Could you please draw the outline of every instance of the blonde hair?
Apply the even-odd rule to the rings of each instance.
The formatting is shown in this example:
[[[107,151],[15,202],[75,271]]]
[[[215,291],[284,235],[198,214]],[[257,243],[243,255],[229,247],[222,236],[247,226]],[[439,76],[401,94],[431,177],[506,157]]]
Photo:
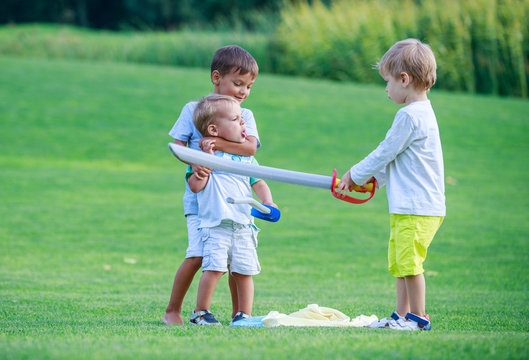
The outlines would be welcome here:
[[[193,122],[198,131],[204,136],[208,136],[209,134],[207,129],[210,124],[215,120],[215,116],[219,109],[219,104],[224,103],[233,103],[239,105],[239,104],[235,98],[225,95],[215,94],[211,94],[202,98],[198,103],[193,113]]]
[[[379,71],[382,76],[386,75],[390,75],[394,77],[399,77],[402,72],[408,73],[412,78],[412,84],[418,90],[428,90],[436,83],[436,69],[437,69],[435,57],[430,47],[426,44],[416,39],[410,38],[396,43],[384,54],[382,58],[375,66]]]
[[[229,45],[218,49],[214,54],[211,65],[211,73],[216,70],[223,76],[231,72],[239,72],[242,76],[249,72],[255,78],[258,74],[259,69],[256,61],[250,53],[244,49],[236,45]]]

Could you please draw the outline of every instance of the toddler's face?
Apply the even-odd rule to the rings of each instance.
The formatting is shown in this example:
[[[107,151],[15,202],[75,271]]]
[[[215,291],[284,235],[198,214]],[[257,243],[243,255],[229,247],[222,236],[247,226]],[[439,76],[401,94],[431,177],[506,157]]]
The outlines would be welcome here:
[[[396,103],[394,104],[402,104],[405,102],[407,93],[406,88],[402,86],[402,81],[400,77],[395,77],[390,74],[383,74],[382,76],[386,83],[386,87],[385,91],[388,93],[388,97]]]
[[[239,105],[233,102],[222,101],[219,105],[214,121],[214,132],[212,135],[223,138],[229,141],[241,143],[245,142],[247,137],[244,120],[243,121],[241,110]]]
[[[223,76],[219,74],[217,78],[213,80],[215,86],[215,90],[214,92],[222,95],[226,95],[234,97],[240,104],[249,96],[252,86],[255,80],[255,76],[249,73],[242,75],[238,72],[239,71],[235,72],[231,72]]]

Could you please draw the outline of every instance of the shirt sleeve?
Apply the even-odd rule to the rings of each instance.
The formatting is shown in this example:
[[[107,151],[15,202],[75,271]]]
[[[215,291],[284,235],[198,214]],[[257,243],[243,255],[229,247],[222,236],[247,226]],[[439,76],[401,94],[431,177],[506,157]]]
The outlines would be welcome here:
[[[183,141],[188,143],[191,138],[193,134],[194,126],[192,118],[193,115],[194,103],[189,103],[184,106],[181,112],[179,117],[173,126],[169,133],[170,136],[177,140]]]
[[[186,182],[188,179],[193,173],[192,167],[189,165],[188,164],[186,169],[185,176]]]
[[[241,108],[243,118],[245,122],[247,135],[255,137],[257,141],[257,148],[261,148],[261,145],[257,128],[256,122],[253,114],[251,110],[244,108],[242,110]]]
[[[415,126],[412,118],[405,112],[398,112],[392,125],[388,131],[384,140],[379,144],[377,148],[373,151],[365,158],[351,168],[350,173],[351,179],[357,184],[362,185],[371,177],[376,174],[382,179],[382,184],[385,183],[385,173],[383,171],[390,162],[394,160],[397,156],[409,146],[413,140],[413,135]]]
[[[250,185],[252,185],[257,182],[261,180],[262,179],[250,177]],[[253,157],[251,165],[252,164],[253,165],[259,165],[257,160],[254,158]]]
[[[383,187],[386,183],[386,168],[383,168],[383,169],[374,175],[374,176],[377,181],[377,188],[379,188]]]

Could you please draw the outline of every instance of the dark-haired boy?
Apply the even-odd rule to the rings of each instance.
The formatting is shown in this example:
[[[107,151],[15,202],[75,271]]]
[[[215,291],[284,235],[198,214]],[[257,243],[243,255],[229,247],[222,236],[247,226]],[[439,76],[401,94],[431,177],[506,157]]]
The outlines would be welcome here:
[[[184,214],[186,218],[189,244],[186,253],[186,257],[176,273],[170,298],[163,320],[165,324],[184,324],[181,315],[181,308],[183,301],[196,273],[200,269],[202,262],[203,243],[199,235],[198,203],[196,194],[192,192],[186,182],[186,190],[183,198],[184,206]],[[214,54],[211,65],[211,80],[214,86],[213,93],[234,97],[240,104],[248,97],[259,71],[257,63],[250,53],[241,47],[234,45],[230,45],[218,49]],[[193,112],[198,102],[194,101],[185,105],[178,119],[169,133],[175,140],[176,144],[200,150],[200,142],[204,139],[193,123]],[[215,138],[215,149],[238,155],[252,156],[260,146],[258,132],[253,114],[250,110],[242,108],[242,114],[246,127],[247,137],[244,143],[231,142],[221,138]],[[237,294],[237,288],[234,280],[230,275],[229,280],[233,306],[232,317],[238,312]],[[204,177],[208,176],[211,170],[205,167],[192,164],[193,174]]]

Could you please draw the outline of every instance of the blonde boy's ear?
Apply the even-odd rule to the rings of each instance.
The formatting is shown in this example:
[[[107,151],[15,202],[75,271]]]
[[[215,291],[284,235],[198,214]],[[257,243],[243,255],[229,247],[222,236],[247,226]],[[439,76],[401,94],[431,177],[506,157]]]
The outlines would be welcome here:
[[[206,129],[209,136],[218,136],[218,130],[215,124],[212,123],[208,125]]]
[[[211,74],[211,80],[214,85],[218,86],[221,78],[222,76],[218,70],[214,70]]]
[[[411,75],[406,72],[401,72],[400,76],[401,84],[404,88],[411,84],[412,80],[412,79]]]

